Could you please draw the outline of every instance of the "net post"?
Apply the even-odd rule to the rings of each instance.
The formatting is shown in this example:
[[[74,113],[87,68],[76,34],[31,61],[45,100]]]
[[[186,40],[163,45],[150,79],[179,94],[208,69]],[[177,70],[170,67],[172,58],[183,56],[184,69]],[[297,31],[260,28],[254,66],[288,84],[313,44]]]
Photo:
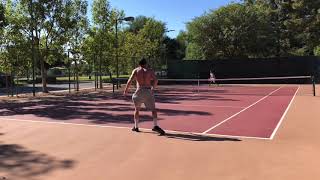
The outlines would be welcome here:
[[[200,80],[198,78],[198,86],[197,90],[198,88],[198,94],[200,90]]]
[[[311,76],[312,83],[313,89],[313,96],[316,96],[316,91],[315,84],[315,80],[314,76]]]
[[[200,91],[200,75],[198,73],[198,78],[197,82],[198,80],[197,84],[198,82],[197,93],[201,92]]]

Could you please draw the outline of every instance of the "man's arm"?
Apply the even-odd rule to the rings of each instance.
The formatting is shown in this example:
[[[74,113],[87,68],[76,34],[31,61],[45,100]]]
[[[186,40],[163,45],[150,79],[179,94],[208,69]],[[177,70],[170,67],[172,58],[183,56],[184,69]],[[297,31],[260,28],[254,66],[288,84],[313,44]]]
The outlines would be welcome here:
[[[155,71],[151,71],[151,75],[153,82],[152,84],[153,90],[157,87],[158,83],[158,80],[154,72]]]
[[[136,71],[135,68],[132,72],[131,76],[130,77],[127,82],[126,87],[124,91],[123,95],[126,95],[127,94],[132,82],[136,77]]]

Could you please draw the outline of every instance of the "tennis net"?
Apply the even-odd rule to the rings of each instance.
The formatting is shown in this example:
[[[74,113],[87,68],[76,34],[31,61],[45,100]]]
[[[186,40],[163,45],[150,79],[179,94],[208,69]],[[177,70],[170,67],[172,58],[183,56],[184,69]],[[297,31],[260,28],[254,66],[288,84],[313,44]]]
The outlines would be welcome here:
[[[177,94],[194,93],[216,93],[233,92],[241,90],[246,91],[254,91],[255,94],[260,92],[269,87],[277,87],[292,86],[296,87],[301,86],[305,87],[304,92],[308,94],[316,95],[316,91],[315,82],[313,76],[284,76],[280,77],[263,77],[243,78],[209,79],[158,79],[158,85],[156,91],[163,93],[173,93]],[[123,92],[126,83],[128,79],[126,78],[116,78],[112,80],[113,84],[113,93],[119,93]],[[135,86],[135,82],[132,82],[133,86]],[[134,87],[130,89],[133,91]]]

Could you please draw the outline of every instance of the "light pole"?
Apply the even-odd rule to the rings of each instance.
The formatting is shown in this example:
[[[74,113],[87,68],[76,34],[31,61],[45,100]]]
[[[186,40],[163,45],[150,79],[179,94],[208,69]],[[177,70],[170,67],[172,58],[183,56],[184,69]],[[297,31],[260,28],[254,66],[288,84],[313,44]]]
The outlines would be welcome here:
[[[117,90],[119,87],[118,79],[119,77],[119,69],[118,50],[119,45],[118,44],[118,21],[133,21],[134,19],[134,17],[128,16],[130,17],[118,18],[117,17],[115,26],[116,33],[116,65],[117,81]]]
[[[69,93],[71,93],[71,74],[70,67],[71,69],[70,55],[70,50],[69,48],[67,52],[68,60],[68,83]]]

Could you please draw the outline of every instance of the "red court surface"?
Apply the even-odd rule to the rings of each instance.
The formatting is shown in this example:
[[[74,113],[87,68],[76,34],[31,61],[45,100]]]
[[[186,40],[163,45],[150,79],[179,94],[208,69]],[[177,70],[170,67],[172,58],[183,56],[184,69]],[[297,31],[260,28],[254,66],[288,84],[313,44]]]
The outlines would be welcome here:
[[[159,120],[159,125],[168,131],[175,131],[185,133],[193,133],[206,135],[264,139],[272,139],[280,125],[295,95],[298,90],[298,86],[282,86],[266,85],[264,86],[251,86],[235,87],[231,86],[211,87],[203,87],[198,90],[191,91],[188,88],[179,90],[169,89],[156,92],[156,97]],[[114,95],[99,93],[93,93],[88,95],[68,96],[59,96],[22,101],[13,101],[0,108],[0,118],[10,120],[26,120],[50,122],[58,122],[100,126],[125,127],[133,127],[133,105],[130,97],[123,97],[119,95]],[[140,127],[146,129],[151,129],[153,125],[151,113],[144,110],[141,112]]]

